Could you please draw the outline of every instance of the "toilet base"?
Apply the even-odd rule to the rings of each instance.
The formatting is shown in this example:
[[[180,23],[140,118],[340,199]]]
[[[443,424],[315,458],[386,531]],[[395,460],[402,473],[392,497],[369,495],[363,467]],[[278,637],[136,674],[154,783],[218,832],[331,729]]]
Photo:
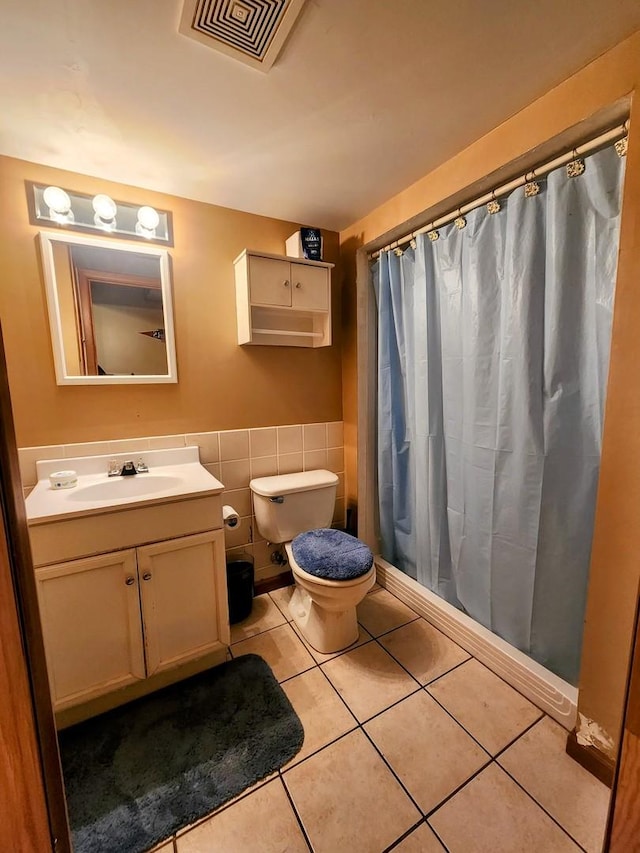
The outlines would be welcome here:
[[[307,591],[297,583],[289,604],[289,611],[303,638],[317,651],[324,654],[328,654],[341,651],[352,645],[358,640],[359,632],[355,606],[344,610],[334,610],[328,611],[317,606]]]

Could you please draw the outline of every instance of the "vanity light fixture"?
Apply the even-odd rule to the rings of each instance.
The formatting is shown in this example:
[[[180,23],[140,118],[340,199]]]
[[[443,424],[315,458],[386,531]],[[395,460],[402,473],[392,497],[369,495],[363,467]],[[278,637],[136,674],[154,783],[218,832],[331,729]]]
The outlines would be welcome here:
[[[74,215],[71,209],[71,199],[66,191],[56,186],[48,186],[43,192],[43,201],[47,205],[51,219],[60,224],[66,224],[74,221]]]
[[[168,246],[173,246],[172,216],[170,211],[136,203],[120,201],[104,193],[86,194],[55,186],[25,181],[30,221],[33,225],[51,225],[66,230],[120,237],[126,239],[162,244]]]
[[[159,225],[160,219],[158,212],[152,206],[143,206],[138,210],[136,226],[135,229],[137,234],[147,239],[151,239],[156,236],[156,229]]]

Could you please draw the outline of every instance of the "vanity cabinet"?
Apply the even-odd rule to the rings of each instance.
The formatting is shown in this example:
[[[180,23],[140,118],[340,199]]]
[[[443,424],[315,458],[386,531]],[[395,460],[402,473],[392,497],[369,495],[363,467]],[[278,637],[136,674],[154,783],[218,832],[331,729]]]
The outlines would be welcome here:
[[[246,250],[234,262],[235,270],[238,340],[239,344],[256,344],[313,347],[331,345],[331,294],[330,279],[332,264],[291,258]]]
[[[35,569],[49,674],[55,711],[63,710],[183,665],[213,652],[226,652],[229,636],[223,530],[219,529],[101,555],[66,562]]]

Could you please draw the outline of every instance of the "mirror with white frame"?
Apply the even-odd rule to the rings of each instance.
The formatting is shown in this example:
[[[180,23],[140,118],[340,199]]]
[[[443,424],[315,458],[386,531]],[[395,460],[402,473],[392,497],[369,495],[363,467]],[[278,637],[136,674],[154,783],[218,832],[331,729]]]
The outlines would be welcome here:
[[[57,384],[79,384],[176,383],[177,377],[169,260],[167,250],[154,246],[129,246],[108,240],[55,232],[39,232]]]

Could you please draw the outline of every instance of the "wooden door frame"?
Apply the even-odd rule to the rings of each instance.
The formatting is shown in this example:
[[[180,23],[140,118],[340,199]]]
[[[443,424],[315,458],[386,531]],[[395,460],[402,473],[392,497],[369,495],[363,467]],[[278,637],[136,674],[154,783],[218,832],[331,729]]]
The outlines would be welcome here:
[[[0,622],[17,625],[17,633],[13,641],[2,637],[14,671],[7,673],[13,682],[7,686],[12,698],[22,690],[20,713],[13,721],[3,720],[3,726],[13,723],[17,734],[22,729],[22,742],[16,741],[13,765],[14,774],[28,784],[29,796],[25,802],[9,802],[8,808],[22,809],[32,822],[31,832],[43,837],[43,820],[47,820],[46,835],[50,842],[49,849],[58,853],[72,853],[64,788],[38,608],[35,576],[31,554],[15,435],[2,333],[0,327],[0,504],[3,525],[2,538],[6,544],[6,558],[0,561],[1,584],[0,593]],[[33,741],[35,765],[29,767],[25,760],[26,740]],[[30,845],[31,839],[12,839],[13,846],[5,849],[37,849]],[[37,812],[34,805],[40,796],[45,798],[45,811]],[[11,763],[11,740],[4,748],[10,751],[2,759]],[[12,794],[16,798],[21,790],[17,779]],[[39,842],[38,853],[43,845]]]
[[[640,590],[639,588],[634,634],[627,687],[622,731],[614,778],[604,849],[605,853],[640,853]]]

